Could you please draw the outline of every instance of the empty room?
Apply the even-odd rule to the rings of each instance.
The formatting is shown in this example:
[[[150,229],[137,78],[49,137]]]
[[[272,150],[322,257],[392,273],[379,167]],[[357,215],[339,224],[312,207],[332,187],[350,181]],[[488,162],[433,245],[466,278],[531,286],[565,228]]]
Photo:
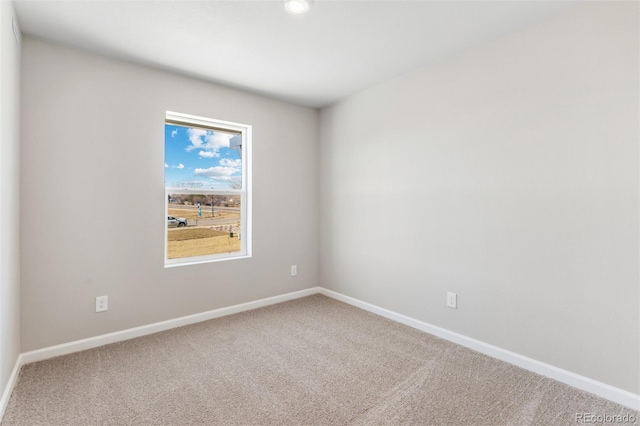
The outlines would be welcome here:
[[[469,1],[337,0],[189,1],[0,1],[0,425],[511,425],[640,424],[640,3],[632,1]]]

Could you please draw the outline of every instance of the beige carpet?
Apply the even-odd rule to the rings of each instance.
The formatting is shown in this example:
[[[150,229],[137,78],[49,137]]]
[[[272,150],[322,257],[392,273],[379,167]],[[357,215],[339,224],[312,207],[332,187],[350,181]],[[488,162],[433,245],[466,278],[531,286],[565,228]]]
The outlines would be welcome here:
[[[23,366],[1,425],[378,425],[383,424],[430,425],[576,425],[576,413],[590,413],[598,415],[635,415],[639,413],[554,381],[320,295],[301,299]]]

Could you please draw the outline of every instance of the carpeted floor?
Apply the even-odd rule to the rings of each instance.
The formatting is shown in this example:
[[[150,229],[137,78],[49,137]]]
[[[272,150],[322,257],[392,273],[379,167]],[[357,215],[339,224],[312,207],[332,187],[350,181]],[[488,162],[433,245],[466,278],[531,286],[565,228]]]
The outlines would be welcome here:
[[[414,425],[576,425],[576,413],[639,416],[639,413],[511,365],[320,295],[309,297],[23,366],[1,425],[372,425],[391,424]]]

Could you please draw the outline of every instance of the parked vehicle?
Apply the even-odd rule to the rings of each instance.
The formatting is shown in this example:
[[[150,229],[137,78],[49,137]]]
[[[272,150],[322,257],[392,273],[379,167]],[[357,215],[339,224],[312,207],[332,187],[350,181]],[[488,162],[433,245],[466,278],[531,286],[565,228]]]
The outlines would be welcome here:
[[[186,227],[187,225],[187,219],[185,218],[177,218],[172,216],[168,216],[167,222],[167,226],[170,228],[175,227]]]

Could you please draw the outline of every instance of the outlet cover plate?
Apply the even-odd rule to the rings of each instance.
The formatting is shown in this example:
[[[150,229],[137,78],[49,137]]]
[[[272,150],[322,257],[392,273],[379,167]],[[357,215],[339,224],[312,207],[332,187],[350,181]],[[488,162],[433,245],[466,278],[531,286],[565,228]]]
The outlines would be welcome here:
[[[108,309],[108,296],[98,296],[100,297],[96,297],[96,312],[100,312],[107,311]]]
[[[457,309],[457,294],[452,292],[447,292],[447,306],[452,308]]]

